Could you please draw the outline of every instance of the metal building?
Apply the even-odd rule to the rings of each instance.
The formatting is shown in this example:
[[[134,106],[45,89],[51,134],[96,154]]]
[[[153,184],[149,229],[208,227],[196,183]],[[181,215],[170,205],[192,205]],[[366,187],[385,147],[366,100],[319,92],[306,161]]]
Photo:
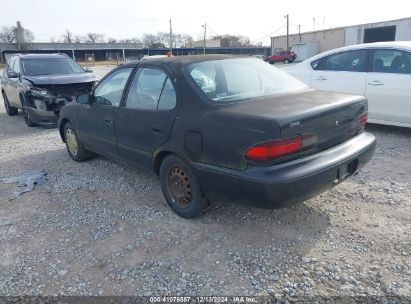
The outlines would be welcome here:
[[[309,57],[319,53],[340,47],[356,44],[385,41],[411,41],[411,17],[401,19],[343,27],[320,30],[289,35],[289,45],[291,49],[296,48],[300,49],[306,45],[311,45],[309,55]],[[271,52],[274,53],[279,50],[285,50],[287,47],[287,35],[271,37]],[[311,52],[313,43],[317,45],[315,53]],[[307,58],[297,58],[303,60]]]

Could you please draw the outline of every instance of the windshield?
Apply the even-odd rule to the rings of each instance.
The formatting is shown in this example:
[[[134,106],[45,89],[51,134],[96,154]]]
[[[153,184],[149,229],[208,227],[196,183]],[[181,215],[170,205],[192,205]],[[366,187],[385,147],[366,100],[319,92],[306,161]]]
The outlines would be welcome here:
[[[195,63],[187,65],[187,70],[191,77],[199,88],[209,97],[210,101],[215,104],[222,103],[230,103],[246,99],[262,97],[276,94],[301,90],[305,89],[308,87],[298,80],[276,68],[260,60],[253,58],[243,58],[239,59],[228,59]]]
[[[25,75],[30,76],[46,75],[61,74],[70,74],[85,73],[85,71],[75,62],[71,59],[67,58],[38,58],[36,59],[26,59],[22,60],[23,68],[25,72]]]

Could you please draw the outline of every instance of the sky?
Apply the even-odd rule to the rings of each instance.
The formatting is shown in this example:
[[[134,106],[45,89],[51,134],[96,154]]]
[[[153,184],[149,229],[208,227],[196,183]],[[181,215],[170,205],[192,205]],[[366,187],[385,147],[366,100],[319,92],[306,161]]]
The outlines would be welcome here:
[[[374,0],[347,0],[343,1],[317,0],[268,1],[262,0],[256,2],[248,1],[206,0],[201,1],[191,0],[174,1],[158,0],[110,0],[0,0],[0,26],[7,25],[15,25],[15,21],[21,21],[22,26],[34,32],[36,42],[46,42],[53,38],[59,40],[66,29],[74,33],[83,35],[88,32],[97,32],[116,39],[135,37],[141,37],[143,33],[169,32],[169,19],[172,19],[173,32],[189,34],[196,40],[202,39],[203,31],[202,24],[207,23],[207,38],[217,35],[230,34],[248,36],[253,43],[261,42],[265,45],[270,45],[269,37],[286,33],[286,22],[285,15],[289,13],[290,27],[290,33],[297,33],[299,24],[302,32],[313,30],[315,17],[315,29],[319,29],[359,24],[411,17],[411,1],[405,0],[378,1]]]

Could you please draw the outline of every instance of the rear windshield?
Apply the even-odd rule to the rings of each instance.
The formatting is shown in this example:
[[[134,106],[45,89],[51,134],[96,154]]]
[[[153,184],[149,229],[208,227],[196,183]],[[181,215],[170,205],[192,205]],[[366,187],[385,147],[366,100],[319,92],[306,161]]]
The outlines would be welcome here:
[[[253,58],[242,58],[240,59],[228,59],[195,63],[187,65],[187,71],[196,84],[208,97],[210,102],[214,104],[223,103],[230,103],[249,99],[302,90],[308,87],[298,80],[263,61]]]
[[[72,60],[68,58],[38,58],[36,59],[26,59],[22,60],[22,65],[26,75],[31,76],[45,75],[62,74],[69,74],[86,73],[77,63]]]

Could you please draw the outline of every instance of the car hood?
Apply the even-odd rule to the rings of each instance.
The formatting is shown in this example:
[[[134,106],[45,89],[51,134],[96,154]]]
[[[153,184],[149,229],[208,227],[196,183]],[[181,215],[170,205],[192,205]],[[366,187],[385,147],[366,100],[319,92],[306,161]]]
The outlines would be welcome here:
[[[60,85],[65,84],[82,83],[98,81],[98,78],[92,73],[82,73],[80,74],[76,74],[54,75],[50,75],[28,76],[24,76],[23,78],[31,82],[36,85]]]

